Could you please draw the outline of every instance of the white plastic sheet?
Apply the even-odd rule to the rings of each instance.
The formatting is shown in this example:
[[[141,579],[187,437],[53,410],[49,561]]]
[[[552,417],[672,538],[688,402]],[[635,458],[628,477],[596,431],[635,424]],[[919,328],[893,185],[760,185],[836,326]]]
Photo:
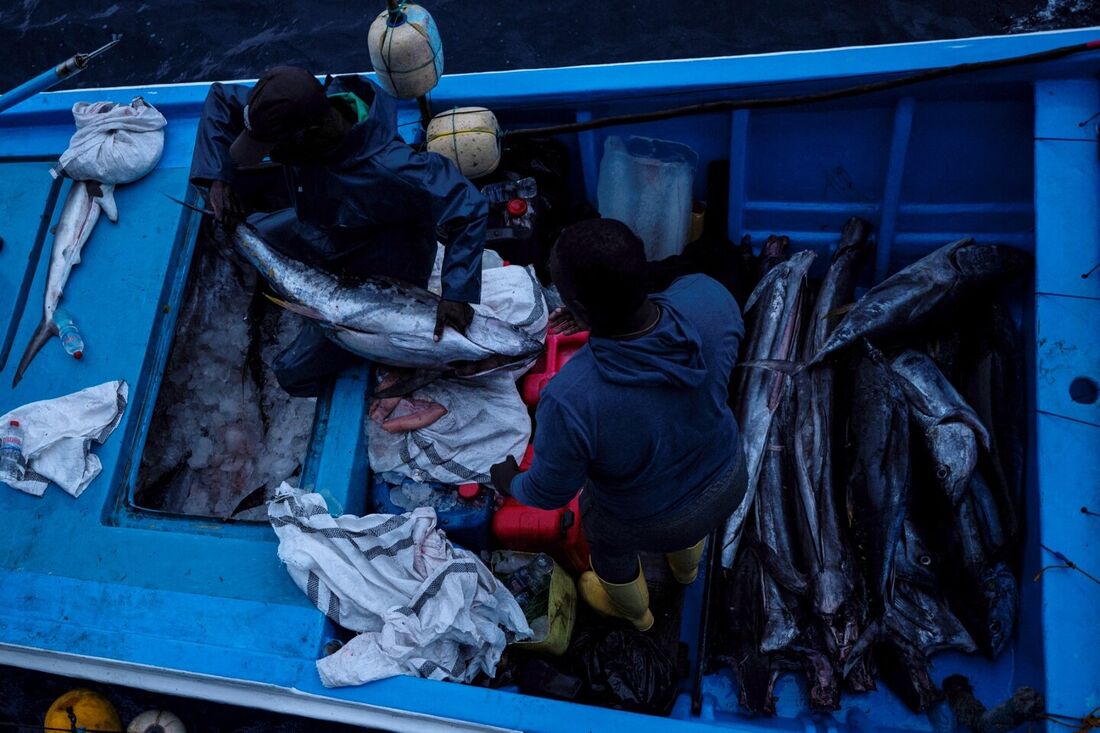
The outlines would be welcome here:
[[[436,526],[435,510],[423,507],[405,515],[331,516],[322,495],[303,492],[284,484],[268,505],[269,519],[279,539],[279,555],[293,580],[317,608],[342,627],[360,633],[335,653],[316,662],[322,683],[328,687],[356,685],[400,674],[441,680],[472,681],[480,671],[492,676],[507,642],[529,638],[531,630],[513,597],[474,554],[453,546]]]
[[[27,463],[27,472],[23,481],[13,483],[12,487],[36,496],[42,496],[51,481],[74,497],[78,497],[101,472],[102,465],[98,457],[89,452],[92,442],[103,444],[117,426],[127,405],[128,385],[123,381],[112,381],[62,397],[26,404],[0,417],[0,425],[17,419],[24,431],[23,450]]]
[[[633,136],[625,139],[613,135],[606,140],[598,178],[598,209],[604,217],[622,221],[642,240],[648,260],[655,261],[681,253],[690,235],[693,185],[697,155],[690,147],[679,143]]]
[[[119,184],[131,182],[144,176],[156,166],[163,152],[165,119],[163,115],[139,96],[128,105],[121,105],[111,102],[77,102],[72,109],[77,128],[66,151],[60,156],[59,167],[67,176],[76,180],[89,180],[107,184]]]

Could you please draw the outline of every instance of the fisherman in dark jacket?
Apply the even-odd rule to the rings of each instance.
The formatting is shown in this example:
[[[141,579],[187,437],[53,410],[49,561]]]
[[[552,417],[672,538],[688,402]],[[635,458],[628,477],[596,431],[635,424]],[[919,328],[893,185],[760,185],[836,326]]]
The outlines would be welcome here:
[[[480,302],[481,256],[484,248],[488,202],[451,161],[434,153],[419,153],[398,138],[395,99],[361,77],[340,77],[326,88],[304,68],[275,66],[253,86],[213,84],[204,105],[191,168],[191,183],[208,189],[208,200],[219,221],[238,214],[233,188],[236,167],[259,164],[266,156],[283,165],[294,209],[250,218],[272,245],[289,255],[344,277],[387,276],[425,287],[435,260],[437,240],[446,245],[442,273],[442,296],[437,315],[435,333],[437,341],[446,326],[464,333],[474,315],[470,304]],[[327,339],[315,324],[308,324],[296,342],[275,360],[274,368],[281,385],[293,395],[316,395],[327,377],[356,361],[355,357]]]
[[[628,619],[641,631],[654,624],[638,551],[665,552],[674,578],[684,584],[694,582],[707,534],[724,523],[745,497],[747,478],[738,425],[728,405],[728,382],[744,332],[740,310],[727,289],[706,275],[681,276],[663,292],[647,297],[645,256],[642,242],[621,222],[599,218],[575,224],[563,232],[551,252],[550,271],[572,316],[591,326],[589,344],[576,353],[542,392],[537,410],[533,465],[522,474],[511,457],[492,468],[494,487],[527,505],[549,509],[566,505],[581,489],[581,525],[590,546],[592,569],[580,578],[581,596],[598,612]]]

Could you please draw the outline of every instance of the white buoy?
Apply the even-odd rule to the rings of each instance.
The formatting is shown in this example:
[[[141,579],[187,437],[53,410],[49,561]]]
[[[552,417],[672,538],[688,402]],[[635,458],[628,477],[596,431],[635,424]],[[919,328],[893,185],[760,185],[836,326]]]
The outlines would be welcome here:
[[[393,96],[405,99],[421,97],[436,86],[443,70],[443,57],[442,42],[435,23],[428,11],[419,5],[402,3],[392,17],[389,9],[378,15],[369,28],[368,35],[369,53],[372,65],[383,88]]]
[[[185,727],[181,720],[174,713],[158,710],[150,710],[142,713],[133,719],[127,727],[127,733],[186,733]]]
[[[501,130],[494,114],[488,109],[481,107],[463,107],[440,113],[431,120],[426,131],[427,149],[449,158],[456,163],[462,173],[472,179],[489,174],[498,167],[501,157],[500,139]]]

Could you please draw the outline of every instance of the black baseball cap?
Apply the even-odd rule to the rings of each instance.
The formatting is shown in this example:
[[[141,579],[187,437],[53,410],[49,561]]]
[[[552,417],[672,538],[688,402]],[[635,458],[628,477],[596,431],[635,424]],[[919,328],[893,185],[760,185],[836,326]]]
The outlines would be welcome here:
[[[279,143],[306,128],[324,123],[329,116],[338,113],[329,103],[323,85],[304,68],[278,65],[266,72],[259,80],[250,93],[244,111],[244,130],[230,146],[231,158],[239,165],[253,165],[259,163]]]

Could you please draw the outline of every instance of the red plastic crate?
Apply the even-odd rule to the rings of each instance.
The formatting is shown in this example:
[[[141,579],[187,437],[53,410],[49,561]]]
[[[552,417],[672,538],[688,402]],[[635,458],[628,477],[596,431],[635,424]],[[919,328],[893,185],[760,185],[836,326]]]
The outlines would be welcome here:
[[[520,390],[523,401],[529,406],[535,406],[538,402],[541,391],[555,374],[556,375],[570,358],[587,343],[589,334],[586,330],[575,334],[561,335],[548,332],[546,339],[546,348],[532,369],[521,379]]]

